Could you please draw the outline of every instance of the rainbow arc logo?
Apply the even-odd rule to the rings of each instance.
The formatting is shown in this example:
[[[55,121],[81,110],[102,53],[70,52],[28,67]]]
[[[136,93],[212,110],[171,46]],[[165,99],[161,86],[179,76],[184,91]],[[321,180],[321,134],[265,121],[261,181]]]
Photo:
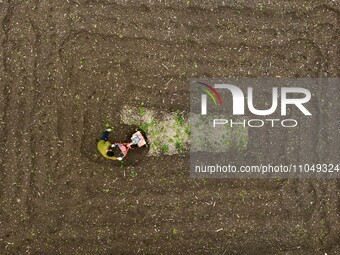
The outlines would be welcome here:
[[[222,100],[220,95],[214,87],[206,83],[202,82],[196,82],[201,85],[203,85],[198,88],[204,93],[205,93],[210,96],[210,97],[213,101],[216,106],[217,104],[217,99],[220,105],[222,105]]]

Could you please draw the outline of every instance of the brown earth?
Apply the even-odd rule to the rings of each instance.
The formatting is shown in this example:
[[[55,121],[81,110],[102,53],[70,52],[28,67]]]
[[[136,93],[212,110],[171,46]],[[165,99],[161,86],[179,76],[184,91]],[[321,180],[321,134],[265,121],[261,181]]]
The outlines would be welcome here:
[[[160,1],[86,0],[22,1],[0,1],[1,37],[0,85],[1,129],[0,194],[0,254],[276,254],[340,254],[339,192],[340,184],[339,180],[196,180],[189,177],[188,155],[153,157],[140,157],[137,150],[124,165],[96,157],[96,141],[107,121],[116,128],[115,139],[124,139],[131,133],[116,121],[122,105],[138,106],[143,102],[146,107],[189,111],[189,77],[339,77],[339,17],[339,1],[199,1]]]

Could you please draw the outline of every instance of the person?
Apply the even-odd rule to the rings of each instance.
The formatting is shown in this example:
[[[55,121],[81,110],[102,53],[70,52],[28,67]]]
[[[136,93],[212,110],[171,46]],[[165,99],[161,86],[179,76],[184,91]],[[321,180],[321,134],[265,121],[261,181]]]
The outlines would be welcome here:
[[[108,159],[121,161],[124,158],[122,157],[116,157],[114,152],[113,149],[116,145],[109,142],[108,140],[108,136],[109,134],[112,130],[112,128],[109,128],[105,129],[101,137],[100,136],[100,141],[98,142],[97,147],[102,156]]]

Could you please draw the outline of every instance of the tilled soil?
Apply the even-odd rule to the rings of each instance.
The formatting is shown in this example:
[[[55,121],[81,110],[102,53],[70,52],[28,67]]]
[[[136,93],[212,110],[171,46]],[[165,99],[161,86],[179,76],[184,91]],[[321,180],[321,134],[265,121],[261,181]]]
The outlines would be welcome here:
[[[189,111],[189,78],[197,77],[339,77],[339,23],[340,13],[338,1],[152,1],[89,0],[21,1],[0,1],[1,30],[0,93],[1,120],[0,157],[0,254],[276,254],[340,254],[340,207],[339,200],[340,182],[336,180],[196,180],[189,177],[188,153],[170,156],[147,157],[145,151],[134,150],[123,165],[100,158],[96,151],[96,142],[106,122],[117,128],[110,136],[111,140],[128,139],[130,128],[119,124],[121,108],[125,105],[185,111]]]

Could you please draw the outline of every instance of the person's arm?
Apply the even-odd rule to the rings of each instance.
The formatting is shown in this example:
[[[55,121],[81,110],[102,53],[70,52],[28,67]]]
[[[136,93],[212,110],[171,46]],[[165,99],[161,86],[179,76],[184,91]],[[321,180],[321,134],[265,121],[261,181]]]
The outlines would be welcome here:
[[[132,142],[130,143],[128,143],[127,146],[129,148],[131,148],[132,144],[133,145],[135,144]]]

